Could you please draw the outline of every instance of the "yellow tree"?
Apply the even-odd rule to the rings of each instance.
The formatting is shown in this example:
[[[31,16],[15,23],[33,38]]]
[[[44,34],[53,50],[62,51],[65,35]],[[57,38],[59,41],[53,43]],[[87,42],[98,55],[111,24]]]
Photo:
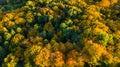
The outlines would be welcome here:
[[[36,56],[37,55],[38,55],[42,48],[42,47],[34,44],[33,45],[28,47],[24,52],[24,61],[25,65],[23,66],[32,66],[36,63],[34,63],[34,59]]]
[[[64,57],[64,56],[60,51],[56,51],[52,53],[51,54],[50,60],[51,58],[50,63],[51,61],[51,66],[60,67],[61,67],[65,64],[63,59]]]
[[[35,64],[43,67],[46,66],[50,66],[50,59],[51,51],[49,49],[45,48],[41,49],[41,50],[37,56],[36,56],[34,60]]]
[[[103,0],[99,2],[98,5],[102,7],[110,7],[110,1],[108,0]]]
[[[94,41],[90,40],[86,42],[82,51],[82,56],[86,58],[86,60],[85,61],[89,63],[89,64],[94,66],[99,65],[99,64],[98,60],[99,62],[101,58],[106,51],[104,46],[93,42]],[[85,54],[85,55],[84,56],[84,54]]]
[[[12,42],[12,43],[17,45],[21,43],[23,42],[21,42],[24,38],[25,37],[21,34],[17,34],[13,37]]]
[[[10,53],[10,55],[9,53],[5,59],[4,57],[4,64],[3,62],[2,67],[16,67],[19,60],[17,57]]]
[[[110,0],[111,5],[115,5],[113,4],[118,3],[118,0]]]
[[[67,55],[67,56],[66,60],[67,58],[66,63],[68,66],[69,67],[73,67],[77,66],[77,62],[76,59],[77,61],[78,52],[75,50],[70,51]]]

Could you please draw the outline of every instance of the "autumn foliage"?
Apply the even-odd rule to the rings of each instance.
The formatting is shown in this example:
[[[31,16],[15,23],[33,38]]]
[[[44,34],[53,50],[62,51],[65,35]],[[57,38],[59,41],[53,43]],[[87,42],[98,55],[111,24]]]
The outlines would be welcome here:
[[[1,4],[0,2],[0,67],[119,67],[120,65],[120,1],[118,0],[4,0],[6,1]]]

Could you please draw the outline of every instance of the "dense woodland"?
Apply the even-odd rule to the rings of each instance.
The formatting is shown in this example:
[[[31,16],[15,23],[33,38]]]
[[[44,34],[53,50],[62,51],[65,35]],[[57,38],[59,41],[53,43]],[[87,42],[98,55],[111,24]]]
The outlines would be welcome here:
[[[0,0],[0,67],[120,67],[120,0]]]

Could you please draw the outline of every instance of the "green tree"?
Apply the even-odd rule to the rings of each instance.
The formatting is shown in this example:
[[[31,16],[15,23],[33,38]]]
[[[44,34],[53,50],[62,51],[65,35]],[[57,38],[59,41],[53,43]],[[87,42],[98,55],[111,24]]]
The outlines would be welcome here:
[[[6,52],[4,48],[0,46],[0,62],[2,63],[4,56],[5,58]]]

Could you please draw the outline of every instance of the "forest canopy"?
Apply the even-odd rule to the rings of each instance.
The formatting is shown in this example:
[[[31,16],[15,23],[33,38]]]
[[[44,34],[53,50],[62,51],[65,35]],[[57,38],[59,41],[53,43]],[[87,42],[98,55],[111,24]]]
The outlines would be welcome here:
[[[120,65],[120,1],[118,0],[0,0],[0,67],[119,67]]]

